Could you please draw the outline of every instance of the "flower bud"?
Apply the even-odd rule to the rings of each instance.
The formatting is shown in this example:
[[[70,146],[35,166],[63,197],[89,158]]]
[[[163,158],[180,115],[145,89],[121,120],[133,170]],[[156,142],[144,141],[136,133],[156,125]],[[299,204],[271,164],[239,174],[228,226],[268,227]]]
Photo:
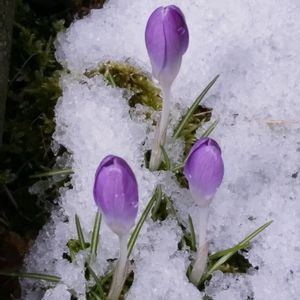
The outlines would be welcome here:
[[[93,192],[95,201],[102,213],[104,219],[107,224],[114,232],[120,236],[128,233],[134,224],[138,208],[138,190],[136,178],[133,172],[125,160],[117,156],[109,155],[102,160],[96,172]]]
[[[162,84],[167,85],[171,85],[178,73],[181,65],[182,56],[187,51],[189,40],[189,34],[184,15],[180,9],[174,5],[157,8],[150,16],[146,27],[145,38],[147,50],[151,61],[153,76]]]
[[[224,172],[224,166],[223,161],[221,155],[221,150],[217,142],[212,139],[208,138],[201,138],[195,143],[190,152],[184,167],[184,174],[189,183],[189,187],[193,197],[196,202],[201,206],[205,206],[209,205],[211,201],[217,190],[221,184],[223,178]]]

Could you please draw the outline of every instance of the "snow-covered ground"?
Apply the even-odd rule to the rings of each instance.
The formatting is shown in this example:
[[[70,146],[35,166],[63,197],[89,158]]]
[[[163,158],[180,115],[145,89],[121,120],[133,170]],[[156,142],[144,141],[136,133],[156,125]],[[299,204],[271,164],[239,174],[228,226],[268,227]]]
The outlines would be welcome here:
[[[190,33],[190,46],[183,59],[182,67],[173,89],[173,112],[177,102],[183,107],[189,106],[205,85],[217,74],[221,76],[204,104],[213,108],[213,116],[221,121],[212,136],[221,144],[225,166],[225,179],[212,204],[209,225],[210,251],[217,251],[231,246],[270,219],[274,220],[273,224],[257,238],[248,254],[248,258],[252,265],[259,267],[244,275],[224,275],[217,271],[204,292],[215,299],[273,299],[300,299],[300,119],[300,4],[298,0],[211,0],[162,1],[130,0],[124,1],[110,0],[102,10],[94,10],[86,19],[75,21],[67,31],[59,36],[57,42],[57,59],[72,72],[61,79],[63,94],[56,107],[57,128],[54,137],[55,142],[64,145],[72,155],[72,167],[75,173],[72,178],[72,189],[63,190],[60,197],[61,208],[53,212],[52,220],[41,232],[27,259],[27,270],[55,274],[62,277],[64,284],[46,292],[45,299],[70,299],[69,289],[75,289],[80,299],[84,299],[85,285],[83,269],[84,253],[79,253],[76,265],[62,259],[62,253],[67,251],[66,242],[71,238],[76,238],[74,219],[75,212],[79,215],[86,237],[90,237],[96,210],[92,195],[94,174],[98,164],[108,154],[114,154],[124,157],[134,170],[139,184],[140,204],[139,215],[148,202],[157,183],[162,183],[185,220],[189,212],[196,222],[195,208],[187,190],[180,189],[170,173],[152,173],[143,167],[144,151],[150,147],[153,136],[149,123],[138,119],[131,119],[128,113],[129,108],[121,90],[106,86],[101,76],[88,79],[82,75],[85,70],[108,60],[123,61],[128,58],[135,64],[147,71],[151,71],[144,43],[144,28],[150,14],[158,5],[177,4],[184,12]],[[201,298],[200,292],[188,281],[185,274],[188,263],[188,253],[177,251],[177,244],[180,239],[180,232],[175,221],[169,219],[161,224],[149,221],[144,226],[133,254],[135,261],[135,277],[127,299],[197,300]],[[107,270],[107,258],[117,257],[117,238],[102,223],[100,249],[95,269],[100,276]],[[39,290],[31,291],[30,286],[24,282],[24,299],[42,299]]]

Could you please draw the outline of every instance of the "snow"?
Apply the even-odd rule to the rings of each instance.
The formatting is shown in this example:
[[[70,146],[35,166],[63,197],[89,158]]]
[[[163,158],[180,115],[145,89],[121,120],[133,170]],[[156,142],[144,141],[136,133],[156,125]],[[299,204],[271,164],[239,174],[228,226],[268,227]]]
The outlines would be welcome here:
[[[225,167],[224,181],[211,206],[209,224],[210,252],[230,247],[270,219],[274,220],[273,224],[256,239],[248,254],[248,259],[258,270],[252,269],[245,275],[230,275],[216,272],[204,292],[215,299],[298,299],[300,294],[300,205],[299,201],[300,167],[300,85],[298,81],[300,73],[300,2],[295,0],[280,1],[276,0],[223,0],[158,1],[132,0],[124,1],[110,0],[102,10],[93,10],[87,18],[75,21],[65,33],[60,34],[57,40],[57,59],[71,72],[61,78],[63,94],[56,107],[56,129],[54,142],[65,146],[72,155],[72,189],[61,189],[60,207],[53,211],[51,221],[42,230],[26,260],[26,270],[61,275],[63,283],[47,292],[44,299],[70,299],[68,289],[75,289],[80,300],[85,298],[84,261],[87,254],[83,251],[79,253],[76,265],[62,259],[62,253],[67,252],[66,242],[71,238],[76,238],[74,215],[79,215],[86,238],[90,238],[96,209],[92,195],[94,174],[98,164],[108,154],[118,155],[126,159],[136,174],[139,186],[140,204],[139,215],[150,199],[154,188],[159,183],[163,184],[165,192],[171,196],[182,218],[186,221],[189,212],[197,222],[197,212],[187,190],[180,189],[169,172],[152,173],[143,167],[143,154],[151,146],[154,129],[140,118],[130,118],[126,101],[122,95],[122,90],[106,86],[101,76],[88,79],[82,75],[84,71],[108,60],[124,61],[129,58],[147,72],[151,72],[144,42],[144,28],[151,11],[161,5],[176,4],[183,10],[190,32],[190,46],[183,59],[182,68],[173,88],[173,117],[178,116],[178,103],[184,110],[191,104],[204,86],[217,74],[221,76],[206,99],[205,105],[213,108],[213,117],[221,120],[212,135],[221,145]],[[149,220],[143,228],[133,252],[135,279],[126,299],[198,299],[203,295],[185,277],[189,254],[176,248],[182,234],[173,219],[158,224]],[[117,257],[117,239],[103,223],[101,227],[101,239],[95,269],[100,276],[110,268],[106,259]],[[41,299],[42,292],[41,285],[25,281],[23,285],[24,299]],[[178,157],[179,142],[172,151],[171,156]]]

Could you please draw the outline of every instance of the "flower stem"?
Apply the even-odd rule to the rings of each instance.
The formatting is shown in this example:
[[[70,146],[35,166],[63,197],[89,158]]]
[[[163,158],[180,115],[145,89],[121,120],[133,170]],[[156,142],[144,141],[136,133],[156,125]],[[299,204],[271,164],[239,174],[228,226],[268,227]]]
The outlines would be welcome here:
[[[194,283],[197,286],[200,281],[203,274],[206,268],[208,257],[208,251],[207,230],[207,224],[208,220],[209,206],[204,206],[206,207],[200,207],[199,210],[199,228],[198,230],[199,234],[197,251],[196,258],[193,268],[190,275],[190,281]]]
[[[165,142],[165,139],[168,122],[170,110],[171,98],[170,85],[162,85],[163,106],[162,108],[161,117],[159,123],[159,125],[157,126],[153,144],[151,154],[149,166],[150,170],[156,170],[158,169],[161,162],[162,154],[161,146],[163,146]]]
[[[118,261],[114,272],[112,284],[107,298],[109,300],[118,300],[122,290],[124,282],[125,282],[127,273],[128,266],[127,261],[128,263],[127,256],[127,244],[128,236],[126,235],[121,235],[120,237],[119,235],[120,250],[119,259]]]

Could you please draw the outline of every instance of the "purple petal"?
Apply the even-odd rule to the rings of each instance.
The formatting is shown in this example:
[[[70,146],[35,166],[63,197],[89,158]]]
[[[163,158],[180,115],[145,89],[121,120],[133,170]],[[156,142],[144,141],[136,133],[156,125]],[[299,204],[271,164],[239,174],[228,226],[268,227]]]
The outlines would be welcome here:
[[[145,36],[145,40],[148,53],[152,66],[153,76],[157,78],[160,71],[163,68],[165,60],[165,38],[163,26],[163,14],[164,8],[160,7],[153,12],[149,18],[146,28]]]
[[[190,188],[193,193],[197,195],[199,199],[201,198],[210,199],[212,198],[221,184],[223,178],[224,172],[224,166],[223,161],[221,155],[221,150],[217,142],[209,138],[201,139],[192,147],[184,168],[184,173],[189,183]]]
[[[179,71],[183,54],[186,52],[189,41],[189,35],[188,30],[183,13],[181,11],[178,7],[172,5],[164,8],[160,7],[153,12],[150,17],[147,24],[145,36],[146,40],[146,44],[152,67],[153,72],[153,76],[157,78],[161,83],[170,84],[174,81]]]
[[[104,158],[97,170],[95,178],[94,191],[94,198],[96,203],[102,212],[104,218],[112,230],[119,234],[127,233],[133,225],[137,214],[138,206],[138,192],[136,179],[132,171],[126,162],[120,157],[110,155]]]
[[[188,47],[189,41],[189,35],[188,28],[186,24],[185,18],[182,12],[177,6],[173,5],[167,7],[164,9],[168,12],[165,13],[171,15],[163,20],[169,21],[167,20],[172,20],[173,24],[174,31],[177,35],[177,39],[179,40],[180,47],[179,47],[181,55],[183,55],[186,51]]]

